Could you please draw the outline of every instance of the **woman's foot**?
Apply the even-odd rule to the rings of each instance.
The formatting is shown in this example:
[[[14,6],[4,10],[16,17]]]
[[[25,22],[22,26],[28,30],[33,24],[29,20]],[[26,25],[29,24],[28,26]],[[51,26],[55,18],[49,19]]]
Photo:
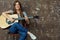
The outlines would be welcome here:
[[[35,40],[37,38],[33,33],[29,32],[28,33],[32,40]]]

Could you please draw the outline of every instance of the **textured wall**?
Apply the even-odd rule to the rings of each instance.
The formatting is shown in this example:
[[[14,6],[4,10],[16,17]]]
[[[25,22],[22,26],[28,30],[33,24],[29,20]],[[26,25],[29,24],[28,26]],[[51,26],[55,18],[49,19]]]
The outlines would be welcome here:
[[[30,25],[29,30],[37,36],[37,39],[35,40],[60,40],[60,24],[59,26],[60,22],[60,0],[20,0],[20,2],[21,2],[24,9],[28,14],[29,15],[39,15],[40,18],[37,20],[37,24],[34,19],[31,19],[31,27]],[[12,5],[14,0],[0,0],[0,13],[7,10],[12,9],[13,6]],[[7,35],[6,32],[7,34],[6,30],[4,31],[5,30],[0,30],[0,40],[1,40],[7,40],[5,36]],[[29,36],[28,35],[27,40],[31,40]],[[4,35],[4,33],[5,33],[5,34]],[[4,39],[2,39],[2,38],[3,38]]]

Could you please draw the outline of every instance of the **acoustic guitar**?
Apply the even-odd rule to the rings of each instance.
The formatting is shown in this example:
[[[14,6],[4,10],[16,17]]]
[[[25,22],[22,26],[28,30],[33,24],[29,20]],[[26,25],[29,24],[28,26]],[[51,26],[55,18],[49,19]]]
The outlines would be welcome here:
[[[14,15],[7,15],[10,17],[14,18],[15,20],[16,21],[12,22],[7,19],[2,15],[0,17],[0,27],[2,28],[6,28],[15,23],[16,22],[18,22],[18,20],[24,20],[26,18],[18,18],[18,15],[16,14],[12,14]],[[29,19],[34,17],[32,16],[28,17]]]

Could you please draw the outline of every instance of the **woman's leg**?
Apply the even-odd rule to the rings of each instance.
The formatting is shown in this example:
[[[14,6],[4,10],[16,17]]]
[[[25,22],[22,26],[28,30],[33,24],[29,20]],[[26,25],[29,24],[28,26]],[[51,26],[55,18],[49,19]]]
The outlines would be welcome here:
[[[22,32],[26,32],[27,34],[28,31],[23,25],[19,23],[15,23],[15,25],[18,30],[18,31]]]
[[[14,23],[11,27],[10,29],[9,27],[10,32],[15,33],[18,29],[20,36],[19,40],[24,40],[26,37],[28,33],[32,39],[36,39],[36,37],[30,32],[19,23]]]
[[[19,40],[25,40],[26,39],[28,30],[21,25],[20,23],[17,23],[15,24],[19,32],[20,36]]]
[[[15,22],[17,23],[15,23],[9,28],[10,32],[14,33],[18,31],[18,32],[20,35],[20,36],[19,40],[25,40],[27,35],[27,31],[29,31],[21,25],[22,24]]]
[[[20,23],[16,24],[18,28],[18,25],[21,26],[19,27],[21,29],[20,34],[21,34],[20,40],[24,40],[26,38],[27,34],[31,37],[31,39],[35,40],[36,38],[36,36],[33,33],[30,32],[25,28]],[[21,27],[21,28],[20,27]]]
[[[12,25],[11,26],[9,29],[9,32],[12,33],[16,33],[17,31],[15,23]]]

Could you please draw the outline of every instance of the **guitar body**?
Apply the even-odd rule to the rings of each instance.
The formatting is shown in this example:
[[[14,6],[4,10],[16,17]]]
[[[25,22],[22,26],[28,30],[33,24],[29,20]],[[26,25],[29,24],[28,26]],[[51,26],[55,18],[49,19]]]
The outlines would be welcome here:
[[[0,17],[0,27],[2,28],[6,28],[13,24],[12,22],[12,24],[8,24],[7,21],[7,20],[2,14]],[[10,15],[8,16],[14,18],[18,18],[18,17],[15,13],[15,15]],[[15,20],[15,22],[18,22],[18,20]]]
[[[9,26],[6,22],[6,18],[5,17],[1,15],[0,18],[0,27],[3,28],[7,28]]]

